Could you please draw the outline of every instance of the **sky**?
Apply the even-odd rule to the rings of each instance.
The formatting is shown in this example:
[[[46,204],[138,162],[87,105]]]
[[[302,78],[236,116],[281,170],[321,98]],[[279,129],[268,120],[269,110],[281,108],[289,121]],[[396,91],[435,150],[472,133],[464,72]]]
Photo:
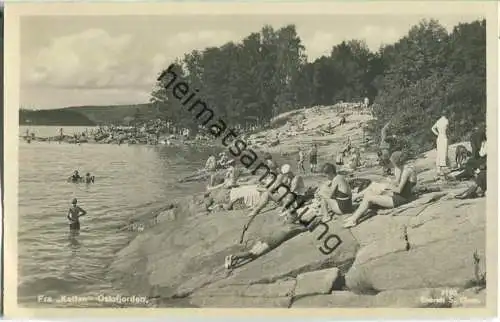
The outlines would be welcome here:
[[[21,18],[21,83],[20,100],[22,108],[39,109],[50,109],[70,106],[134,104],[148,102],[157,74],[175,59],[193,50],[201,50],[210,46],[219,46],[230,41],[239,42],[251,33],[260,31],[266,23],[277,29],[288,24],[295,24],[297,32],[306,48],[306,53],[310,62],[323,55],[329,55],[332,47],[344,40],[356,39],[365,40],[370,49],[375,51],[383,44],[393,43],[406,34],[410,28],[424,18],[435,18],[450,31],[460,22],[468,22],[482,18],[478,16],[456,15],[452,16],[364,15],[322,15],[308,16],[237,15],[135,16],[25,16]]]

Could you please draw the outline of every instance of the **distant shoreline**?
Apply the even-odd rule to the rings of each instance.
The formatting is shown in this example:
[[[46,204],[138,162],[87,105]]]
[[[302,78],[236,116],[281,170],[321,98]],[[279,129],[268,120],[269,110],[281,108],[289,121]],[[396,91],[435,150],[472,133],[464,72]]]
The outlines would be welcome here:
[[[125,105],[93,106],[77,106],[54,109],[35,110],[19,109],[19,125],[28,126],[97,126],[103,124],[126,124],[133,120],[142,119],[150,119],[155,117],[157,113],[150,103],[145,104]]]

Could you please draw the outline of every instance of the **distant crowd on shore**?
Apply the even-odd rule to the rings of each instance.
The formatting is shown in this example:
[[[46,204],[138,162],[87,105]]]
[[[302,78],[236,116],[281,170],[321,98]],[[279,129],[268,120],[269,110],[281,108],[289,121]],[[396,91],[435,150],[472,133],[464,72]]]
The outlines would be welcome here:
[[[39,141],[80,144],[85,143],[130,144],[146,144],[150,145],[163,144],[170,145],[176,140],[202,142],[210,141],[213,138],[203,126],[199,126],[197,132],[188,128],[175,126],[172,122],[157,118],[143,122],[139,122],[132,125],[101,125],[95,128],[87,129],[80,132],[65,133],[64,128],[59,128],[56,135],[47,137],[37,137],[35,133],[32,129],[27,129],[23,136],[24,140],[29,143],[33,141]],[[259,127],[255,125],[251,125],[244,127],[240,125],[235,129],[250,132],[257,130]]]

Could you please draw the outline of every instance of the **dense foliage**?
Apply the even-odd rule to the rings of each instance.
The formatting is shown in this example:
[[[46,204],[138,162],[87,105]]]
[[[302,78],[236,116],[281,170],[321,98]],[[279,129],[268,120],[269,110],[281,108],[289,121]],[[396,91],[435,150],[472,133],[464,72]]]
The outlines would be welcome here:
[[[330,55],[321,57],[312,62],[307,62],[306,50],[293,24],[277,30],[267,26],[243,39],[240,43],[231,42],[219,47],[206,48],[202,51],[193,51],[173,62],[178,66],[177,71],[187,78],[191,88],[200,89],[199,96],[207,102],[214,111],[230,125],[254,123],[263,124],[279,113],[310,106],[335,104],[340,101],[360,101],[367,96],[373,104],[373,113],[376,119],[370,127],[376,135],[384,123],[392,119],[391,133],[405,137],[410,144],[406,147],[415,152],[431,148],[434,140],[430,128],[442,112],[450,119],[450,140],[462,139],[471,131],[473,126],[485,122],[486,112],[486,20],[460,24],[450,33],[435,20],[423,20],[396,43],[381,47],[377,52],[371,52],[364,42],[357,40],[345,41],[333,47]],[[166,117],[181,125],[194,128],[198,125],[191,114],[158,83],[152,92],[151,103]]]

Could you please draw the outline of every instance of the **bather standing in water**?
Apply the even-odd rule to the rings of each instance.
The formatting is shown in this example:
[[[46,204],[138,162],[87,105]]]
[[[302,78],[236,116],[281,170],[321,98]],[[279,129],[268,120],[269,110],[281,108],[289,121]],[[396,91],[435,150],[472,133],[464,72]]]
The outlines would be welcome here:
[[[96,178],[89,173],[86,173],[85,179],[85,183],[87,184],[94,183],[95,179]]]
[[[71,175],[68,179],[69,182],[76,183],[81,182],[83,179],[79,174],[78,170],[75,170],[72,176]]]
[[[80,229],[80,225],[79,218],[87,214],[87,212],[82,208],[77,205],[78,200],[75,197],[72,201],[72,205],[69,209],[68,211],[67,218],[69,220],[70,224],[70,231],[79,231]]]

